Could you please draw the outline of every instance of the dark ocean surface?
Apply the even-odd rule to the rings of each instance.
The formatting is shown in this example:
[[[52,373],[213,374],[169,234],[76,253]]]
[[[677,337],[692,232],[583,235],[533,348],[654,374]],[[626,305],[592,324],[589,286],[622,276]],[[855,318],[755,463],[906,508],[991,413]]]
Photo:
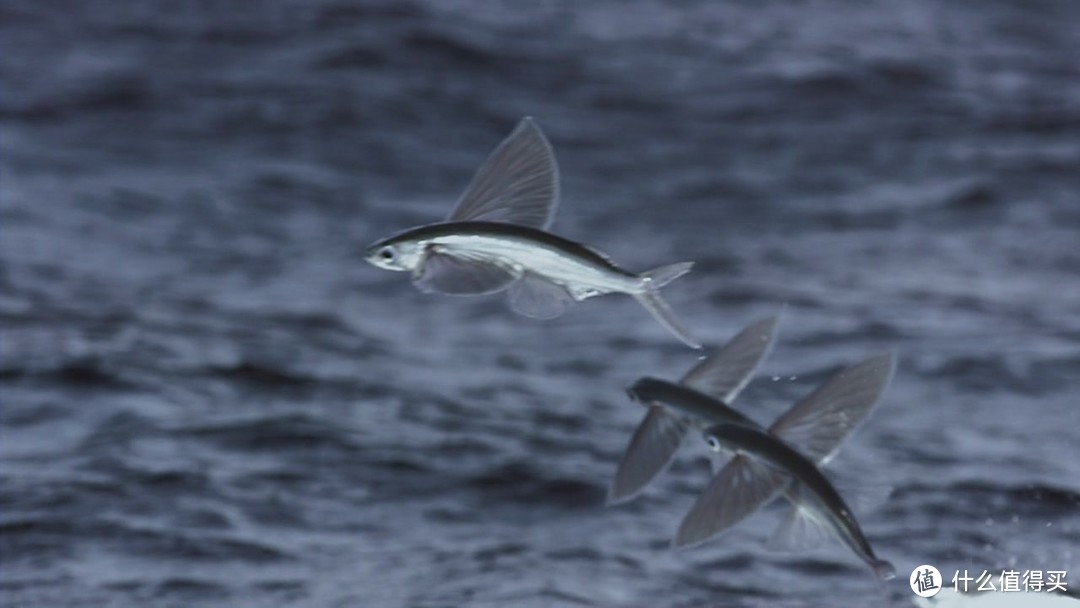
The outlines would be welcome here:
[[[1072,1],[572,2],[100,2],[0,0],[0,604],[13,607],[879,606],[912,604],[906,577],[920,563],[954,571],[1065,570],[1080,589],[1080,8]],[[883,586],[840,544],[808,553],[774,553],[763,547],[778,515],[773,508],[699,548],[672,551],[667,543],[710,474],[698,441],[688,442],[675,466],[634,503],[606,508],[605,490],[641,410],[623,392],[641,374],[676,380],[697,359],[624,295],[591,299],[557,320],[540,322],[513,315],[501,297],[453,298],[420,294],[404,276],[367,266],[360,254],[374,239],[444,217],[486,155],[525,116],[533,116],[556,148],[564,191],[554,232],[595,246],[632,271],[693,259],[696,270],[664,289],[667,299],[699,337],[718,345],[751,321],[784,309],[777,347],[735,406],[766,424],[839,367],[883,350],[897,350],[900,366],[882,404],[827,469],[848,487],[874,482],[896,488],[884,505],[857,515],[879,555],[896,563],[899,578]]]

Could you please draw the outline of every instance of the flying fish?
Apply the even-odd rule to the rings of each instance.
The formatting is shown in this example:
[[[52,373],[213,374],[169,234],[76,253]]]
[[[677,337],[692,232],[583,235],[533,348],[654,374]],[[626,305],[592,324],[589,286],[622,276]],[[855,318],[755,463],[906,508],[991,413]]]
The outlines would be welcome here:
[[[372,244],[365,252],[365,260],[379,268],[410,273],[414,284],[423,291],[461,296],[480,295],[508,291],[511,308],[519,314],[543,320],[558,317],[573,303],[609,293],[623,293],[636,298],[672,335],[693,348],[701,347],[660,295],[659,289],[691,270],[692,262],[676,263],[638,274],[621,269],[605,255],[588,246],[564,238],[547,231],[554,218],[559,200],[559,174],[553,150],[540,129],[530,118],[525,118],[485,161],[445,222],[415,227]]]
[[[807,518],[805,525],[823,526],[836,536],[870,566],[879,580],[888,580],[895,577],[895,568],[890,562],[878,558],[862,531],[851,510],[830,482],[814,463],[766,430],[741,424],[724,423],[710,427],[704,434],[709,445],[716,450],[726,449],[763,463],[775,472],[794,478],[794,488],[785,492],[795,505],[800,517]]]

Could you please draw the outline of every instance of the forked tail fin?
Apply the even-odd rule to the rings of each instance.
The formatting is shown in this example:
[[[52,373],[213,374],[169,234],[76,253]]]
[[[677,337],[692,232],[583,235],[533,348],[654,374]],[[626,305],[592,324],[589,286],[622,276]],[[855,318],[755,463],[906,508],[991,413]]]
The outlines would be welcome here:
[[[645,285],[645,291],[633,295],[650,313],[656,320],[678,339],[692,348],[701,349],[701,344],[694,339],[681,321],[662,298],[659,292],[660,288],[690,271],[693,266],[693,262],[683,262],[662,267],[643,273],[642,278]]]

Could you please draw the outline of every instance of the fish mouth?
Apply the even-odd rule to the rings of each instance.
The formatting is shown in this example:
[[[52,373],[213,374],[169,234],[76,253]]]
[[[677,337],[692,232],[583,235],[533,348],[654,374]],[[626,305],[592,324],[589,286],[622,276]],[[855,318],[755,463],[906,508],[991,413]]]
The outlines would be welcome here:
[[[626,388],[626,392],[632,401],[640,403],[651,401],[650,396],[654,394],[649,388],[650,384],[656,381],[649,377],[642,377]]]
[[[382,264],[381,264],[377,254],[377,248],[373,246],[365,249],[362,255],[363,260],[370,264],[375,266],[382,267]]]

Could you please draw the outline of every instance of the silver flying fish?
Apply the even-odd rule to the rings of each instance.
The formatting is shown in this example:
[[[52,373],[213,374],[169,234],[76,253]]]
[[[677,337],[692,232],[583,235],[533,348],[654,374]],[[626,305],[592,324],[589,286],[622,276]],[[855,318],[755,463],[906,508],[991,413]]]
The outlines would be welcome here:
[[[383,269],[411,272],[413,282],[421,291],[463,296],[489,294],[508,290],[511,309],[522,315],[549,320],[562,314],[570,304],[607,293],[625,293],[635,298],[673,335],[693,348],[701,348],[661,297],[659,289],[689,271],[693,263],[676,263],[637,275],[621,269],[606,256],[589,247],[546,232],[554,218],[559,199],[559,176],[554,154],[546,138],[531,119],[525,117],[483,164],[445,222],[417,227],[376,242],[366,250],[365,261]]]
[[[833,486],[815,464],[774,435],[764,429],[738,424],[725,423],[710,427],[705,432],[706,439],[712,448],[733,450],[739,455],[759,461],[777,473],[794,479],[797,487],[788,493],[800,511],[814,523],[825,527],[839,538],[870,566],[879,580],[887,580],[895,577],[895,569],[892,564],[877,557],[848,506]]]
[[[673,543],[677,547],[697,544],[722,533],[782,494],[795,505],[768,543],[771,547],[788,549],[808,548],[823,538],[821,526],[815,526],[810,513],[803,509],[791,477],[744,454],[736,454],[713,477],[680,524]],[[766,430],[818,466],[826,465],[837,452],[841,443],[864,421],[880,400],[891,379],[895,366],[895,353],[888,352],[875,355],[840,370],[808,395],[797,402]],[[732,416],[726,412],[713,418],[715,423],[732,423]],[[763,430],[758,424],[737,423]],[[718,403],[717,411],[731,409]]]
[[[618,468],[608,494],[608,504],[626,501],[636,496],[649,483],[669,467],[691,426],[696,425],[702,431],[707,425],[722,422],[754,424],[751,420],[729,406],[747,384],[773,344],[778,317],[770,317],[758,321],[745,328],[714,353],[693,367],[677,384],[652,378],[641,378],[627,391],[631,398],[647,406],[647,412],[632,436]]]
[[[630,499],[668,467],[689,429],[719,424],[737,424],[768,433],[820,465],[828,463],[844,439],[869,415],[889,383],[896,363],[892,352],[873,356],[838,372],[782,416],[767,430],[729,405],[747,383],[774,340],[776,317],[760,320],[739,333],[713,355],[699,363],[678,384],[652,378],[641,378],[628,391],[633,399],[647,405],[649,411],[635,432],[621,461],[609,494],[609,503]],[[789,473],[775,469],[746,454],[736,454],[714,477],[681,524],[672,545],[679,547],[697,544],[721,533],[783,494],[795,505],[768,544],[779,549],[807,548],[823,538],[828,529]],[[879,575],[888,574],[883,565]]]

